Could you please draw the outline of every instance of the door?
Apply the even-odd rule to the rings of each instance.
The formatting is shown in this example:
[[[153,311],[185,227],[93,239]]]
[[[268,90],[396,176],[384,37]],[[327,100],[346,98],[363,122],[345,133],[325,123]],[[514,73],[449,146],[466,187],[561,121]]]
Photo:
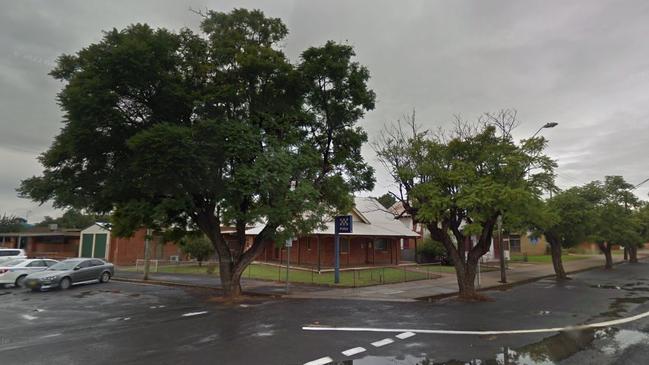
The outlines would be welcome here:
[[[93,245],[93,234],[83,234],[82,240],[82,244],[81,257],[88,257],[88,258],[92,257]]]
[[[79,268],[71,273],[72,282],[75,283],[92,280],[92,275],[91,260],[84,260],[76,266]]]
[[[97,258],[105,258],[106,252],[107,238],[107,234],[96,234],[95,237],[94,249],[94,253],[92,257]]]

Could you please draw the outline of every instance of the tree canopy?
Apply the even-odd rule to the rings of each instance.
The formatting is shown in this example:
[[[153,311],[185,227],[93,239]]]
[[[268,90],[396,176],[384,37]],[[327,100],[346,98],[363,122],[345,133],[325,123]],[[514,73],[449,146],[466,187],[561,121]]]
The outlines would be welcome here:
[[[383,137],[376,145],[379,156],[399,185],[401,201],[416,221],[426,225],[433,239],[442,243],[453,260],[456,268],[461,297],[472,297],[476,296],[473,280],[478,259],[489,250],[492,236],[498,217],[502,215],[507,224],[515,224],[530,207],[539,203],[543,190],[554,189],[553,178],[554,161],[542,154],[546,143],[543,138],[534,138],[515,143],[510,132],[517,122],[513,111],[504,111],[490,115],[475,124],[460,122],[453,131],[434,134],[418,130],[413,118],[409,121],[407,127],[399,124],[384,132]],[[469,243],[471,236],[477,237],[475,245]]]
[[[57,207],[72,206],[98,212],[115,211],[116,229],[127,232],[141,225],[201,229],[211,240],[220,258],[221,279],[227,295],[240,293],[239,277],[249,262],[276,236],[311,231],[327,213],[349,209],[353,203],[350,192],[373,189],[373,169],[364,162],[360,151],[368,136],[356,123],[369,110],[374,109],[374,94],[367,86],[369,71],[354,61],[353,47],[332,42],[305,50],[297,64],[291,63],[279,47],[289,31],[279,18],[268,18],[259,10],[236,9],[228,13],[208,11],[201,24],[201,35],[184,28],[177,33],[140,24],[106,32],[102,40],[72,55],[62,55],[51,75],[65,83],[58,100],[64,112],[64,127],[49,150],[42,155],[43,175],[24,180],[19,191],[37,201],[52,200]],[[244,231],[256,223],[264,227],[247,249]],[[220,227],[224,224],[236,226],[235,240],[227,239]]]

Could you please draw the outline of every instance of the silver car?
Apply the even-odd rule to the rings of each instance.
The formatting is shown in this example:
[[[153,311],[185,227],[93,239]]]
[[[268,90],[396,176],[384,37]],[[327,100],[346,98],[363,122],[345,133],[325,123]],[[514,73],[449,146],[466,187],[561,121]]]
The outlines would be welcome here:
[[[58,263],[43,271],[31,274],[26,277],[23,284],[34,291],[39,291],[43,289],[58,288],[64,290],[74,285],[97,282],[104,283],[108,282],[114,274],[114,266],[100,259],[92,258],[77,258],[66,260]]]
[[[21,287],[24,286],[24,280],[28,274],[29,274],[44,270],[59,262],[58,261],[49,259],[14,259],[16,260],[11,260],[0,263],[0,287],[9,285],[13,285],[17,287]]]

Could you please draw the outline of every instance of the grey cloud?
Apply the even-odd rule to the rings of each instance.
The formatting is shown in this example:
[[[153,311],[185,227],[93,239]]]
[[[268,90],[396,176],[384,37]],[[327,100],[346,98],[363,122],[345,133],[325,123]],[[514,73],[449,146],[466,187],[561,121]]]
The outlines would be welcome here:
[[[291,30],[284,49],[295,62],[305,47],[321,44],[330,39],[354,45],[360,62],[368,66],[372,74],[371,85],[377,93],[377,107],[361,123],[373,139],[384,125],[415,109],[420,123],[429,129],[447,125],[454,114],[461,113],[465,119],[475,119],[483,112],[506,107],[516,108],[523,123],[516,132],[517,138],[526,138],[546,121],[559,121],[558,128],[543,131],[550,141],[548,153],[560,162],[558,183],[565,187],[590,181],[608,174],[622,174],[635,184],[648,177],[646,154],[649,131],[649,44],[645,39],[649,29],[649,3],[642,1],[555,2],[493,1],[485,2],[463,1],[443,2],[439,1],[272,1],[75,1],[68,0],[53,2],[22,1],[5,4],[0,15],[0,108],[0,166],[12,172],[0,179],[0,212],[35,207],[33,203],[16,198],[14,190],[20,180],[40,171],[35,157],[48,146],[60,127],[61,114],[56,104],[55,95],[61,85],[46,75],[58,55],[76,51],[101,37],[101,31],[138,22],[175,29],[186,27],[196,29],[200,19],[187,8],[226,10],[236,7],[260,8],[270,15],[283,18]],[[371,147],[364,147],[364,156],[377,167],[377,186],[373,194],[380,194],[393,186],[389,177],[376,161]],[[44,207],[42,211],[33,208],[38,214],[51,214],[51,208]],[[648,184],[637,192],[646,198],[649,188]]]

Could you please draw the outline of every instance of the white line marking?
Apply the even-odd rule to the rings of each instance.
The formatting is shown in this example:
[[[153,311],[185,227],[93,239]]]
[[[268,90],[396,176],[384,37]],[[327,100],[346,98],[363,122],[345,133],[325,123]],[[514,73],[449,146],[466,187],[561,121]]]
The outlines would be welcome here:
[[[491,331],[476,331],[454,330],[406,329],[373,328],[351,327],[332,327],[308,326],[302,327],[303,330],[318,331],[335,331],[358,332],[382,332],[386,333],[409,332],[427,334],[442,334],[465,335],[495,335],[520,334],[557,332],[578,330],[607,327],[623,324],[635,321],[649,316],[649,311],[634,316],[608,321],[589,324],[550,328],[513,330]]]
[[[333,362],[333,359],[329,357],[324,357],[306,363],[303,365],[323,365],[328,364]]]
[[[372,345],[376,347],[381,347],[390,344],[394,342],[395,341],[389,338],[387,338],[385,339],[371,343]]]
[[[405,332],[394,336],[402,340],[410,337],[415,336],[415,333],[411,332]]]
[[[356,347],[354,348],[343,351],[342,350],[342,354],[349,357],[366,351],[366,349],[362,347]]]
[[[192,312],[183,314],[182,317],[188,317],[195,316],[208,313],[207,311],[201,311],[197,312]]]
[[[23,318],[27,320],[34,320],[38,318],[39,317],[31,316],[33,315],[23,314],[22,317]]]

